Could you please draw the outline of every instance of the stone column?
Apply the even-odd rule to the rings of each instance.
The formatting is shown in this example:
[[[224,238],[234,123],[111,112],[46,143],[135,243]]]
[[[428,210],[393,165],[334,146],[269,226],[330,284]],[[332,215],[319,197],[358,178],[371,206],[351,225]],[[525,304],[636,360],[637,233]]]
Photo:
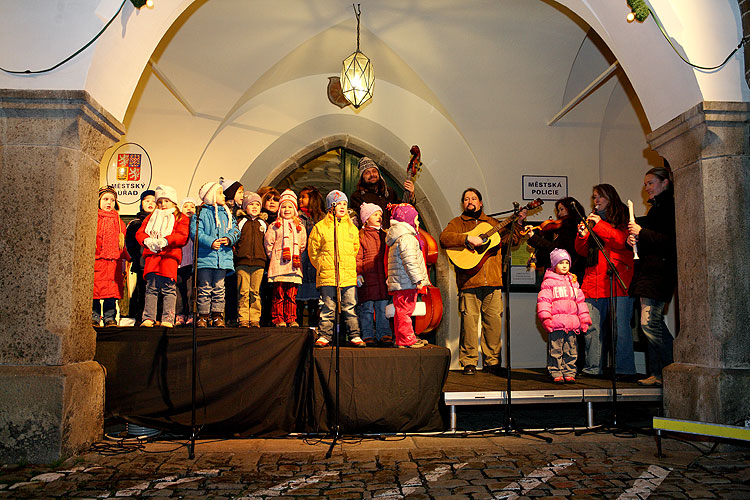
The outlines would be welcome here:
[[[50,462],[87,447],[101,436],[103,427],[104,375],[102,367],[93,361],[97,336],[91,325],[91,306],[100,160],[105,150],[121,137],[125,128],[82,91],[0,90],[0,462],[25,460],[34,463]]]
[[[750,136],[750,103],[703,102],[653,132],[648,138],[651,147],[669,161],[674,173],[678,262],[678,281],[680,330],[675,343],[675,362],[664,371],[664,402],[666,417],[734,425],[746,417],[750,408],[750,320]]]

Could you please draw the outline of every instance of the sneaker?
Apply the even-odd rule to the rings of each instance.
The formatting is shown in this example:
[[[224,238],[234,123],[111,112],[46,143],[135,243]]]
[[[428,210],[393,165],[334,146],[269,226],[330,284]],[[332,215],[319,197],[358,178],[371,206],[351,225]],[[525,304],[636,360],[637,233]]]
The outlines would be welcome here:
[[[274,326],[277,327],[287,327],[287,324],[285,322],[281,322],[279,323],[274,323]]]
[[[299,327],[299,323],[295,321],[293,321],[286,326],[291,327]]]
[[[643,386],[660,387],[664,386],[663,385],[662,379],[655,376],[649,376],[648,378],[642,379],[637,381],[638,385]]]
[[[176,316],[175,325],[178,326],[184,325],[186,320],[185,317],[185,316],[180,314]]]
[[[325,347],[329,345],[330,341],[324,337],[319,337],[314,344],[314,347]]]
[[[117,322],[113,319],[108,319],[107,321],[106,319],[104,326],[107,327],[116,327],[118,326]]]
[[[366,343],[358,336],[355,336],[348,341],[351,346],[361,348],[366,347]]]
[[[92,326],[97,327],[101,326],[100,323],[100,321],[94,320],[92,320]]]
[[[410,345],[399,345],[396,347],[401,348],[421,348],[425,346],[426,342],[419,340],[414,343]]]
[[[226,326],[225,324],[224,317],[223,313],[219,312],[215,312],[211,313],[211,326],[216,327],[224,328]]]
[[[470,365],[465,365],[463,368],[463,374],[466,375],[475,375],[476,373],[476,366],[474,365],[468,364]]]
[[[363,340],[368,347],[373,347],[377,345],[377,341],[373,338],[371,337],[370,337],[363,339]]]
[[[563,376],[553,377],[553,382],[557,383],[558,384],[564,384],[565,382],[564,378]]]
[[[162,321],[161,324],[162,327],[167,328],[172,328],[174,327],[173,323],[165,321]]]
[[[146,319],[141,323],[140,327],[153,327],[155,323],[154,321],[150,319]]]
[[[392,336],[386,335],[380,339],[379,345],[382,347],[391,347],[393,344],[393,340]]]
[[[254,328],[260,328],[260,323],[258,322],[250,322],[249,325],[249,327]]]
[[[575,377],[571,376],[565,376],[564,379],[565,383],[574,384],[576,383],[576,381]]]
[[[187,315],[186,318],[185,324],[188,325],[192,325],[193,323],[193,318],[192,313],[191,315]]]
[[[196,323],[196,327],[199,328],[204,328],[209,326],[210,318],[208,314],[200,314],[198,318]]]
[[[247,320],[240,320],[238,326],[240,328],[249,328],[250,326],[250,322]]]

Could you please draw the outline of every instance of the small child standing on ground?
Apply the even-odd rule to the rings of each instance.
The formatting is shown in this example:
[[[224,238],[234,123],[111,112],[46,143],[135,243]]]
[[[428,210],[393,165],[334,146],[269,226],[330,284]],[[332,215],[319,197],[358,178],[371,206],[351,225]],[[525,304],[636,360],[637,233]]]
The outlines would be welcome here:
[[[537,314],[548,334],[548,371],[555,383],[575,383],[577,351],[576,344],[576,335],[587,330],[592,323],[583,293],[574,275],[569,272],[571,260],[567,250],[555,248],[550,254],[551,267],[546,271],[537,300]]]
[[[125,261],[129,258],[125,246],[125,238],[126,226],[119,216],[118,212],[119,208],[116,191],[110,186],[99,188],[99,194],[95,257],[92,320],[93,326],[99,326],[103,316],[105,328],[117,326],[116,315],[117,300],[122,298],[125,265]],[[103,300],[103,313],[100,301]]]
[[[385,241],[386,232],[381,228],[383,212],[380,206],[372,203],[363,203],[360,209],[360,219],[363,225],[359,232],[360,247],[357,257],[357,278],[359,306],[359,318],[363,341],[369,346],[392,344],[391,330],[385,314],[385,310],[388,303],[388,289],[386,284],[385,259],[387,248]]]
[[[189,237],[182,249],[182,257],[177,274],[177,287],[178,291],[177,302],[177,313],[175,321],[175,326],[192,324],[192,285],[193,271],[194,249],[193,242]],[[189,197],[181,201],[180,210],[188,220],[188,228],[191,220],[196,211],[196,200]]]
[[[386,242],[388,246],[388,276],[386,281],[389,291],[393,297],[395,345],[401,348],[420,348],[428,343],[416,337],[413,328],[411,316],[415,309],[418,290],[430,284],[417,230],[419,225],[417,210],[409,204],[400,204],[391,207],[390,225],[386,237]]]
[[[240,237],[234,247],[234,259],[237,277],[238,293],[238,310],[239,328],[260,327],[261,308],[260,291],[261,283],[268,258],[265,251],[264,238],[267,228],[265,221],[260,217],[261,209],[261,197],[255,192],[245,192],[243,198],[241,209],[237,212],[239,217],[238,226]]]
[[[317,272],[316,283],[321,293],[322,303],[318,332],[318,338],[315,343],[315,347],[327,347],[333,339],[334,320],[337,303],[337,277],[341,300],[341,314],[347,327],[349,344],[355,347],[366,347],[361,338],[358,319],[355,311],[356,303],[356,256],[359,249],[358,231],[348,214],[348,199],[342,191],[334,190],[326,196],[326,206],[328,213],[313,229],[308,240],[308,255]]]
[[[297,213],[297,195],[291,190],[287,189],[281,193],[279,202],[278,217],[268,228],[265,234],[265,250],[269,258],[268,279],[273,288],[271,317],[273,325],[277,327],[297,327],[296,296],[298,287],[302,282],[303,275],[300,257],[301,252],[306,248],[306,231]]]
[[[190,236],[198,247],[198,260],[195,264],[198,270],[198,292],[197,303],[199,316],[196,327],[212,327],[224,327],[225,293],[224,279],[227,274],[234,272],[233,254],[232,248],[239,238],[239,232],[233,216],[226,206],[223,191],[220,184],[216,182],[207,182],[199,189],[199,195],[203,203],[199,216],[191,219]],[[196,227],[199,223],[198,230],[196,236]]]
[[[144,274],[147,282],[142,327],[151,327],[155,325],[159,294],[163,296],[163,306],[160,326],[170,328],[174,327],[177,296],[176,282],[178,270],[182,257],[182,247],[187,243],[190,219],[180,212],[177,206],[177,194],[175,188],[159,185],[154,192],[158,208],[146,218],[136,234],[137,240],[145,249],[143,253],[145,257]]]

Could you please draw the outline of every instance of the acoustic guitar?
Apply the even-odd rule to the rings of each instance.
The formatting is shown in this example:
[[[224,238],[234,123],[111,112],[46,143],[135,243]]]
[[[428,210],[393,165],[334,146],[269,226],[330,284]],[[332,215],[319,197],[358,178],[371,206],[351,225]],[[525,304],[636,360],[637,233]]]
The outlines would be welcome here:
[[[465,270],[470,270],[475,268],[484,262],[490,255],[490,251],[501,243],[500,231],[511,222],[512,218],[507,218],[494,226],[485,222],[480,223],[472,230],[464,234],[467,236],[480,236],[484,242],[479,246],[470,249],[465,247],[445,250],[451,262],[456,266]],[[543,201],[539,198],[527,204],[523,209],[527,210],[531,210],[542,205]]]

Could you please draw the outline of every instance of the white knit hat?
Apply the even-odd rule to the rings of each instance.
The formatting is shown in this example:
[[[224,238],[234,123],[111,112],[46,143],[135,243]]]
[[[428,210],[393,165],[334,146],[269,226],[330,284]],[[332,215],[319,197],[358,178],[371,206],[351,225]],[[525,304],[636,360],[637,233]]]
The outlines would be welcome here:
[[[157,202],[161,199],[165,198],[171,201],[177,206],[178,200],[176,189],[170,186],[160,185],[155,188],[155,198]]]
[[[203,184],[199,190],[199,196],[203,203],[207,205],[216,205],[216,195],[217,191],[221,188],[220,184],[216,182],[208,182]]]
[[[281,193],[279,201],[279,205],[287,201],[293,203],[296,212],[298,206],[297,195],[291,189],[286,189]]]

